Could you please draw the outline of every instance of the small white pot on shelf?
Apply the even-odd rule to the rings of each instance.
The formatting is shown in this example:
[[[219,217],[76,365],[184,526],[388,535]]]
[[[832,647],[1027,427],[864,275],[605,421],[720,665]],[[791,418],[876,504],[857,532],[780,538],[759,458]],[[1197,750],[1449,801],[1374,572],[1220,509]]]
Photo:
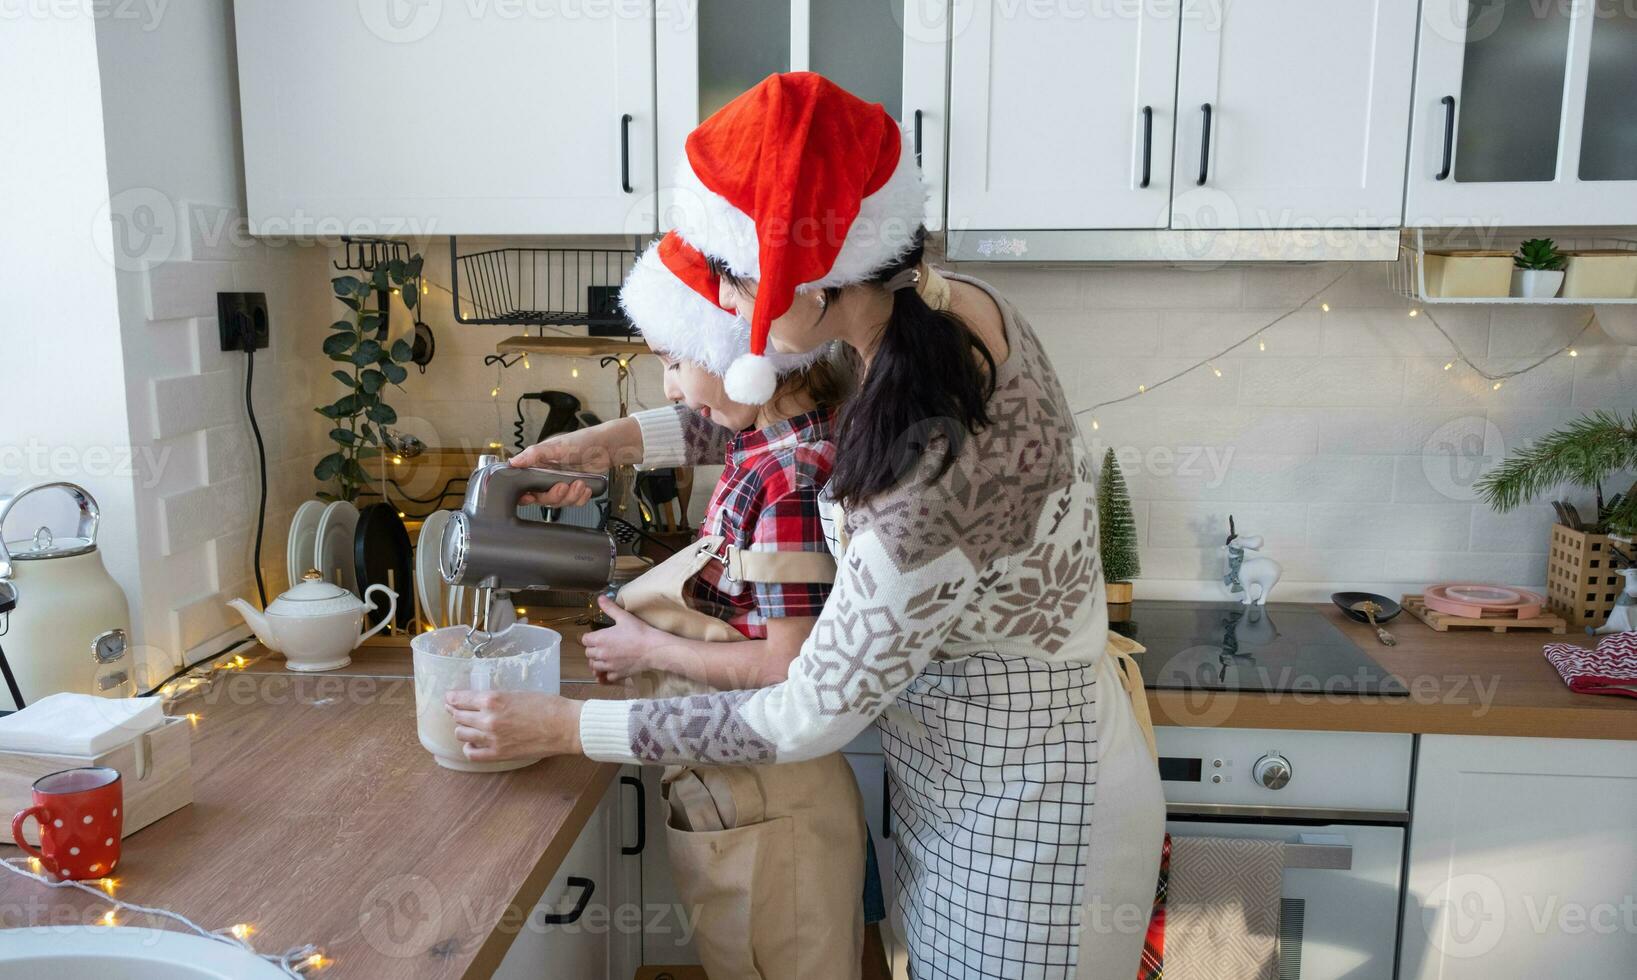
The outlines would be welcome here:
[[[1563,270],[1546,270],[1513,268],[1511,275],[1510,295],[1515,297],[1532,298],[1554,298],[1562,286],[1565,274]]]

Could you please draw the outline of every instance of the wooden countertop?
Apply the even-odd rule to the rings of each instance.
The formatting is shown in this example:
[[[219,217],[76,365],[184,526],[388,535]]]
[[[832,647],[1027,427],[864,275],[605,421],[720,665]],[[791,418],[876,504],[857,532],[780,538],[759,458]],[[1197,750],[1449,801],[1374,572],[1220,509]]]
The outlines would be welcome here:
[[[1540,631],[1498,634],[1485,631],[1437,632],[1406,612],[1386,625],[1400,642],[1394,648],[1380,644],[1368,626],[1354,622],[1330,605],[1316,607],[1385,669],[1398,677],[1410,693],[1408,697],[1371,697],[1328,695],[1316,691],[1283,694],[1147,691],[1153,723],[1185,726],[1637,740],[1637,699],[1572,693],[1542,654],[1543,644],[1558,640],[1591,647],[1593,639],[1583,634],[1554,635]]]
[[[510,773],[470,774],[441,769],[418,742],[409,656],[401,643],[357,650],[352,665],[333,672],[295,675],[257,646],[246,670],[218,672],[212,689],[174,705],[171,713],[197,713],[193,744],[194,802],[125,839],[117,895],[127,901],[170,908],[212,928],[252,923],[256,949],[269,953],[315,942],[334,960],[319,976],[341,978],[453,978],[490,976],[603,796],[618,767],[578,758],[555,758]],[[107,906],[77,892],[51,891],[17,876],[0,876],[0,927],[95,922]],[[572,681],[589,677],[578,642],[565,643],[565,694],[576,697],[619,696],[623,690]],[[125,925],[168,925],[122,914]]]

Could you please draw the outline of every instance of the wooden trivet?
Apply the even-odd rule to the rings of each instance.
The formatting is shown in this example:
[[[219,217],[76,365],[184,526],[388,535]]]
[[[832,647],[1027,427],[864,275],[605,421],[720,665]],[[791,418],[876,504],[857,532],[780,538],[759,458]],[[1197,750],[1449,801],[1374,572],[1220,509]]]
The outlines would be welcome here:
[[[1497,633],[1504,633],[1514,630],[1547,630],[1554,634],[1566,634],[1567,622],[1557,615],[1546,614],[1528,619],[1520,619],[1501,617],[1470,618],[1451,615],[1428,609],[1421,594],[1404,594],[1402,598],[1402,607],[1436,631],[1446,632],[1452,629],[1484,629]]]

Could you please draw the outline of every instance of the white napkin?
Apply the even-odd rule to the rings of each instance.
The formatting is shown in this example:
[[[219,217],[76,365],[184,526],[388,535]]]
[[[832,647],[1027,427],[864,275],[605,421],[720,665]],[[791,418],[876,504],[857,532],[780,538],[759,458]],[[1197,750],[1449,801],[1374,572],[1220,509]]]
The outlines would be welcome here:
[[[111,699],[76,693],[58,693],[41,699],[14,713],[0,719],[0,751],[24,752],[84,756],[95,756],[158,726],[164,721],[161,699],[157,697]]]

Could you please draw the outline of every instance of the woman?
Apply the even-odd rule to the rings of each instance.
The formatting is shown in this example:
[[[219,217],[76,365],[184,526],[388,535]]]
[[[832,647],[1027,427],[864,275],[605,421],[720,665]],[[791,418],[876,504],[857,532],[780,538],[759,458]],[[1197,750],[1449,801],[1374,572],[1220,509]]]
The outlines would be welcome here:
[[[1109,656],[1091,466],[1058,382],[1027,322],[987,285],[924,265],[920,219],[925,194],[910,151],[887,114],[809,73],[772,76],[701,125],[688,139],[679,232],[726,271],[722,302],[751,320],[751,355],[732,365],[727,394],[747,403],[771,393],[766,347],[798,352],[835,339],[852,346],[865,363],[862,384],[843,410],[829,494],[843,510],[846,545],[833,592],[784,682],[767,688],[658,700],[579,702],[531,695],[456,693],[448,701],[472,759],[579,752],[608,761],[674,764],[785,762],[833,752],[874,721],[889,759],[899,888],[894,913],[916,978],[1013,976],[1127,979],[1136,974],[1161,850],[1164,807],[1153,762]],[[661,410],[538,446],[518,457],[520,466],[639,458],[654,465],[719,459],[725,432],[687,411]],[[585,499],[584,488],[557,488],[548,504]]]

